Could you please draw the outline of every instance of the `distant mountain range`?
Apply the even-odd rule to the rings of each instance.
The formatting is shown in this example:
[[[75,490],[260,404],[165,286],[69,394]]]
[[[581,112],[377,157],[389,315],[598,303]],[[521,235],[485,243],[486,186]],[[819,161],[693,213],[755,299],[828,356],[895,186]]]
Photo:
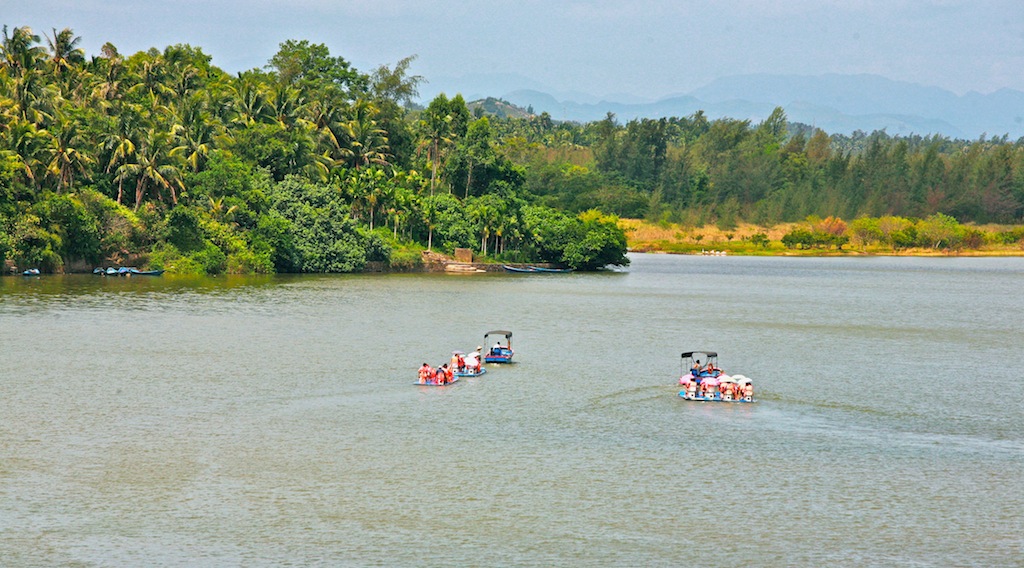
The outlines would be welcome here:
[[[857,130],[868,132],[884,129],[892,135],[939,134],[953,138],[970,139],[1008,135],[1012,141],[1024,136],[1024,92],[1004,89],[988,94],[971,92],[961,96],[946,90],[866,74],[856,75],[829,74],[817,76],[753,74],[724,77],[694,91],[657,100],[645,100],[626,95],[600,97],[578,92],[562,93],[552,92],[530,80],[512,75],[479,76],[448,80],[446,84],[458,87],[450,90],[449,96],[459,92],[468,100],[495,96],[524,108],[532,108],[535,113],[548,112],[553,119],[586,122],[603,119],[608,112],[613,112],[620,123],[636,118],[655,118],[691,115],[701,109],[711,119],[726,117],[759,121],[768,116],[776,106],[784,107],[788,120],[815,126],[829,133],[849,134]]]

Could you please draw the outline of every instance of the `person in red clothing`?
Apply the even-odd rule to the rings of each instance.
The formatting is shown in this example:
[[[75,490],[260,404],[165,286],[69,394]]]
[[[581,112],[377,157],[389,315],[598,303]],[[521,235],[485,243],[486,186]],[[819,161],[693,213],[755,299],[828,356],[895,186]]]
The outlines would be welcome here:
[[[419,371],[419,384],[427,384],[434,372],[432,368],[428,364],[424,362]]]

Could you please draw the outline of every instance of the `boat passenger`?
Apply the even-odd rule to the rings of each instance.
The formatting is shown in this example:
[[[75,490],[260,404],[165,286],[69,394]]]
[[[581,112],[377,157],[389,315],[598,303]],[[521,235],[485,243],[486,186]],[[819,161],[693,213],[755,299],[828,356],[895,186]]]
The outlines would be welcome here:
[[[447,376],[445,370],[446,363],[437,368],[434,373],[433,383],[431,384],[441,385],[445,384]]]
[[[743,395],[745,400],[749,401],[753,401],[753,387],[752,382],[747,382],[743,388]]]
[[[455,353],[453,353],[450,360],[450,367],[458,369],[459,365],[459,355]]]
[[[425,361],[419,370],[419,384],[426,384],[434,372],[432,368],[428,365]]]
[[[453,367],[449,366],[447,363],[443,365],[445,376],[445,384],[453,382],[454,371]]]
[[[480,370],[480,364],[479,357],[477,352],[470,352],[464,359],[464,364],[465,368],[474,373],[479,374]]]

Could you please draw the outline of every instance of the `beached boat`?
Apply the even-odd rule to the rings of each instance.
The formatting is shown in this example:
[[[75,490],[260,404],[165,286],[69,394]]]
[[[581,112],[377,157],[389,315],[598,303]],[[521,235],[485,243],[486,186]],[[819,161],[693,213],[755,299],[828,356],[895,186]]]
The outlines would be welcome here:
[[[571,268],[552,268],[532,266],[530,267],[534,272],[547,273],[569,273],[573,271]]]
[[[507,265],[502,265],[505,271],[515,273],[532,273],[537,271],[532,267],[519,267]]]
[[[492,335],[505,337],[505,345],[501,344],[500,341],[489,347],[484,354],[484,363],[510,363],[514,354],[511,343],[512,335],[512,331],[500,330],[495,330],[485,333],[483,346],[488,346],[488,338]]]
[[[533,266],[532,265],[523,267],[507,265],[502,265],[505,271],[515,273],[568,273],[573,271],[569,268],[552,268]]]
[[[22,274],[24,276],[40,276],[41,272],[38,268],[33,268],[23,271]]]
[[[709,402],[721,402],[750,403],[754,402],[752,380],[742,375],[728,375],[718,367],[717,353],[712,351],[693,351],[681,353],[681,366],[685,365],[689,370],[678,379],[681,389],[679,396],[686,400]]]
[[[140,270],[134,267],[109,267],[105,269],[97,267],[93,270],[93,274],[109,276],[159,276],[166,272],[162,269],[158,270],[150,270],[146,271]]]
[[[131,275],[146,276],[159,276],[166,272],[162,269],[156,270],[143,271],[135,269],[131,269],[130,273]]]

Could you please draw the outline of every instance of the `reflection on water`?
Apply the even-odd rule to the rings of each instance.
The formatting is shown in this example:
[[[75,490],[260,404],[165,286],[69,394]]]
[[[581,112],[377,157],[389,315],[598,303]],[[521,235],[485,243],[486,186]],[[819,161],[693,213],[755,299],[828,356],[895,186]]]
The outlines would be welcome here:
[[[193,278],[0,277],[0,511],[0,555],[6,565],[841,565],[1020,566],[1024,483],[1024,363],[1020,259],[795,259],[637,255],[627,272],[589,275],[378,275]],[[691,403],[676,397],[681,351],[714,348],[724,369],[756,379],[758,405]],[[518,362],[442,389],[411,386],[420,363],[440,364],[452,349],[473,349],[488,329],[513,329]]]

